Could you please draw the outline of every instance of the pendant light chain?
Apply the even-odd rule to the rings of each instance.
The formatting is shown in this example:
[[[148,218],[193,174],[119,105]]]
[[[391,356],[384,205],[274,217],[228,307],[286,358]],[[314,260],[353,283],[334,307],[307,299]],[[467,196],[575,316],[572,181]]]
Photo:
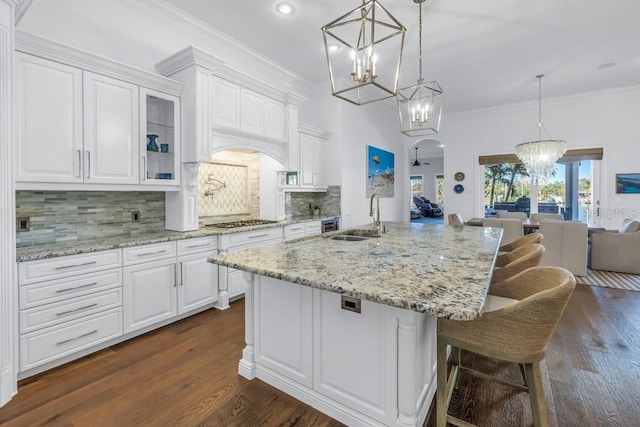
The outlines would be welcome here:
[[[423,57],[422,34],[422,2],[420,2],[419,5],[419,77],[418,84],[421,84],[423,81]]]
[[[541,114],[541,90],[542,92],[541,85],[541,81],[545,74],[541,74],[536,76],[538,78],[539,82],[539,112],[538,135],[538,139],[541,140],[542,121]]]

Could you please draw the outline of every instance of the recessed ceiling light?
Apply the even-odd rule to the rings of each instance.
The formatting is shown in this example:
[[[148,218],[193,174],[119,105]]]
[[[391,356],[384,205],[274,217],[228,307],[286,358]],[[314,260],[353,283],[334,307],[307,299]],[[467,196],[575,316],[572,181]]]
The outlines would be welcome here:
[[[288,2],[281,2],[276,5],[276,10],[280,13],[284,15],[286,15],[293,14],[295,10],[294,5]]]
[[[335,52],[339,50],[340,49],[340,45],[333,43],[331,43],[327,45],[327,49],[331,52]]]

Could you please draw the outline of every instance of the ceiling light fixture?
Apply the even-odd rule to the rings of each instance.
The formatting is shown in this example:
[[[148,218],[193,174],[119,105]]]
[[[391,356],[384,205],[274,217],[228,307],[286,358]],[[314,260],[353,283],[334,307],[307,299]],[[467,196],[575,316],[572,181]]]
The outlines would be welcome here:
[[[335,96],[357,105],[361,105],[395,96],[397,91],[399,73],[406,28],[383,7],[378,0],[361,0],[363,4],[322,27],[332,93]],[[337,53],[329,48],[332,43],[344,48]]]
[[[280,13],[284,15],[288,15],[293,13],[295,10],[294,5],[288,2],[281,2],[276,5],[276,10]]]
[[[401,133],[410,136],[423,136],[435,134],[439,132],[443,101],[444,96],[444,92],[440,85],[435,81],[424,83],[423,76],[422,22],[422,3],[426,0],[412,0],[419,5],[419,76],[416,85],[404,88],[399,90],[396,98],[400,121]]]
[[[539,120],[537,125],[538,129],[538,140],[526,142],[516,145],[515,149],[515,153],[525,166],[532,179],[538,182],[544,181],[553,174],[556,161],[566,152],[566,141],[549,139],[542,139],[542,128],[548,134],[542,122],[541,115],[541,81],[545,74],[541,74],[536,76],[539,82]]]

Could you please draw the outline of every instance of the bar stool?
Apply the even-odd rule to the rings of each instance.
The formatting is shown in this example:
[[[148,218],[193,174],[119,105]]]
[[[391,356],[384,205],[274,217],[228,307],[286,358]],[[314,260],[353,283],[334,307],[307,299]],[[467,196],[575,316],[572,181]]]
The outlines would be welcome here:
[[[530,233],[516,240],[506,244],[500,246],[499,251],[502,252],[509,252],[521,246],[534,243],[541,243],[543,240],[543,233]]]
[[[529,268],[534,267],[539,265],[545,252],[544,246],[540,244],[535,243],[522,246],[504,254],[498,255],[493,272],[491,281],[491,285],[505,280]]]
[[[534,426],[548,426],[548,418],[541,377],[539,362],[544,359],[547,345],[575,287],[575,277],[568,270],[558,267],[533,267],[493,286],[492,293],[502,300],[500,307],[492,311],[484,311],[482,315],[474,320],[466,321],[456,321],[442,318],[438,318],[437,344],[437,427],[445,427],[447,422],[460,426],[468,426],[473,425],[447,414],[449,404],[460,370],[464,371],[476,376],[511,386],[529,393],[531,402]],[[452,353],[457,349],[468,351],[490,358],[521,365],[524,376],[524,385],[509,382],[461,365],[459,360],[452,360],[451,372],[447,376],[447,346],[451,346]]]

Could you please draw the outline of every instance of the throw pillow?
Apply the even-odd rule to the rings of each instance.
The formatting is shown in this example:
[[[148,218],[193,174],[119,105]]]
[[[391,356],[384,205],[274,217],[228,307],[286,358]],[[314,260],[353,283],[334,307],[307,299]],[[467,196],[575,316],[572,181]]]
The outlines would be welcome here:
[[[640,231],[640,221],[636,220],[625,220],[621,226],[619,230],[619,233],[633,233],[639,231]]]

